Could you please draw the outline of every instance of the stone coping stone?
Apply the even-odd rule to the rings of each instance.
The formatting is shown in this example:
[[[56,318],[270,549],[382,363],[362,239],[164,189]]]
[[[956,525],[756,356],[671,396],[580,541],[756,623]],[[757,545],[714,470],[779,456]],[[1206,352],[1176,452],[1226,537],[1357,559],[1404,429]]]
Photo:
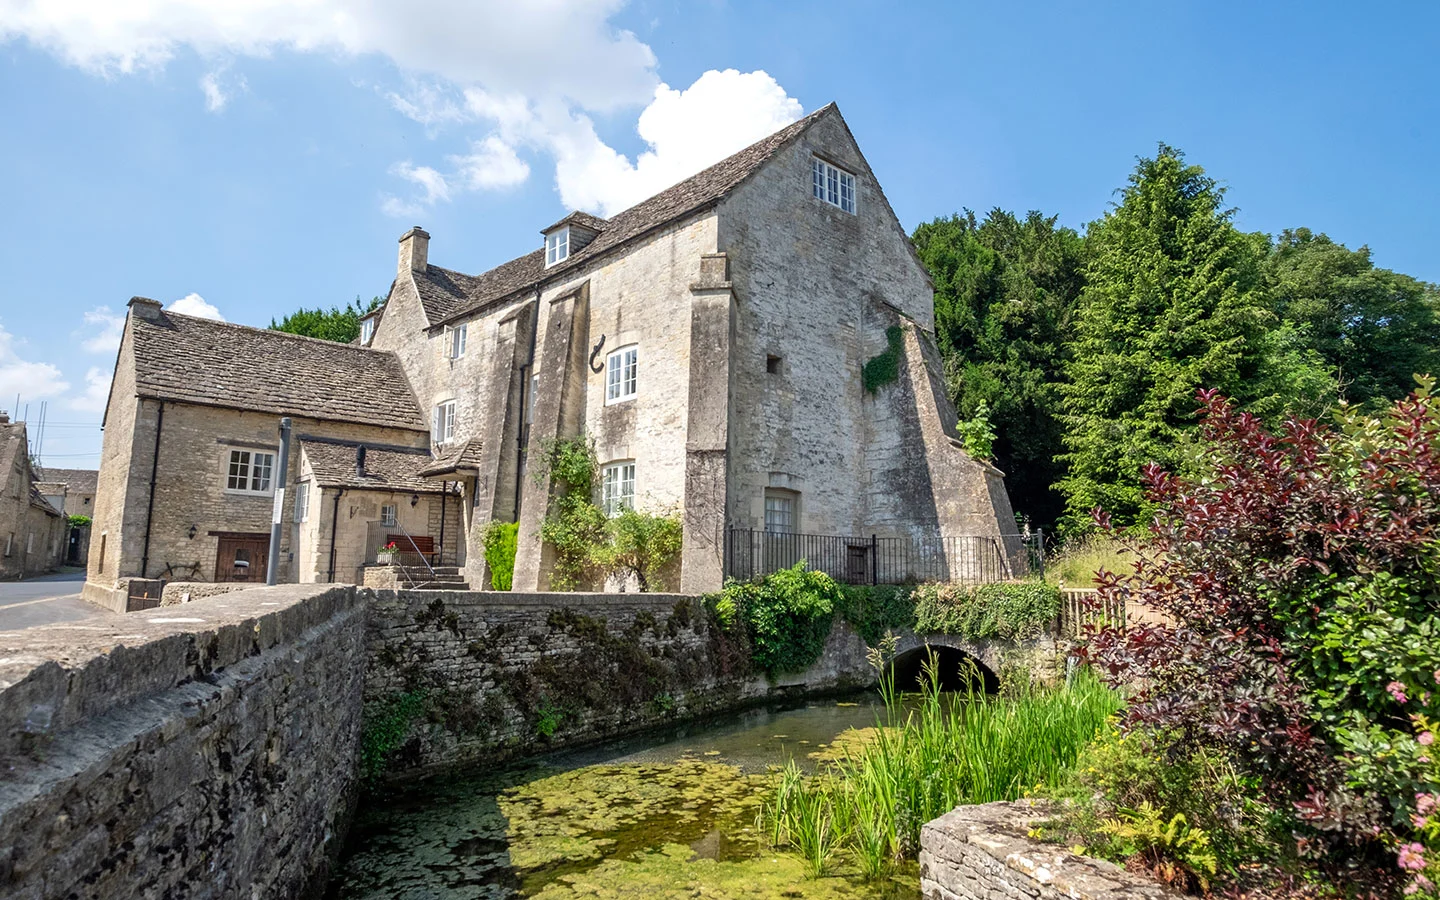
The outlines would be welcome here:
[[[160,607],[115,618],[91,619],[0,633],[0,759],[14,758],[34,736],[51,736],[114,709],[209,676],[213,672],[295,639],[358,603],[353,586],[307,584],[260,587],[199,599],[178,607]]]
[[[1049,816],[1049,806],[1042,802],[1024,800],[962,806],[922,826],[920,859],[922,892],[926,900],[953,900],[957,898],[1070,898],[1074,900],[1167,900],[1183,896],[1141,875],[1133,874],[1108,861],[1076,855],[1060,845],[1042,842],[1028,836],[1033,825]]]
[[[543,592],[408,590],[391,590],[377,589],[372,592],[377,599],[387,601],[402,600],[414,606],[424,606],[438,599],[450,606],[507,607],[531,607],[556,610],[567,608],[582,611],[646,607],[670,609],[679,601],[699,600],[699,595],[651,592]]]

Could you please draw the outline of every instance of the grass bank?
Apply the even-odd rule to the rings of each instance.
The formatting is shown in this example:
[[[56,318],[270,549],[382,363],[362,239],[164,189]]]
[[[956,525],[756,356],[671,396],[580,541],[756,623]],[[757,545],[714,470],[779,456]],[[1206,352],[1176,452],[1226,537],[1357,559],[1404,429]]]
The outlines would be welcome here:
[[[762,808],[760,823],[767,839],[802,856],[811,875],[821,876],[837,865],[851,864],[871,879],[885,877],[897,862],[917,856],[921,825],[959,805],[1015,799],[1039,785],[1058,782],[1120,704],[1119,698],[1085,670],[1064,687],[1023,689],[1018,695],[993,698],[980,694],[978,677],[966,697],[942,696],[937,662],[933,656],[927,665],[920,705],[903,711],[891,681],[881,679],[887,713],[873,739],[845,752],[829,767],[807,777],[792,763],[782,772],[774,795]]]

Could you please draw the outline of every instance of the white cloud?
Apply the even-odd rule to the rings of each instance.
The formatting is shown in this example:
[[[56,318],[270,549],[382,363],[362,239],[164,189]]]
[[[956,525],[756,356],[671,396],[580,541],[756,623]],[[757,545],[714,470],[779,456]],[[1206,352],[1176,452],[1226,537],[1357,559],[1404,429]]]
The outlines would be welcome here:
[[[421,189],[410,196],[381,193],[383,211],[412,218],[467,191],[504,189],[526,181],[532,167],[522,155],[542,154],[554,159],[556,188],[564,205],[611,214],[675,182],[797,118],[802,109],[767,72],[708,71],[683,91],[660,83],[651,47],[611,22],[627,0],[411,0],[405,4],[323,0],[0,0],[0,40],[23,38],[77,67],[106,76],[161,68],[182,49],[193,50],[216,67],[199,81],[208,109],[218,113],[244,84],[243,78],[222,77],[237,58],[263,58],[277,51],[324,53],[347,58],[376,55],[391,61],[404,85],[379,92],[395,110],[432,130],[483,123],[487,136],[474,141],[470,154],[449,157],[446,171],[421,161],[400,163],[391,172]],[[644,105],[636,130],[648,147],[632,161],[599,138],[591,117]]]
[[[118,349],[125,322],[125,314],[116,312],[107,306],[100,306],[83,313],[84,328],[74,333],[77,336],[83,336],[81,346],[86,352],[100,354],[114,354]]]
[[[9,331],[0,324],[0,408],[7,408],[18,394],[22,404],[55,397],[65,394],[70,386],[59,369],[54,365],[22,359],[16,347],[17,341]]]
[[[199,85],[205,97],[206,110],[213,113],[221,112],[236,93],[243,92],[248,89],[248,83],[243,76],[228,77],[222,70],[217,70],[205,74],[199,81]]]
[[[429,75],[457,85],[483,85],[503,93],[565,97],[584,108],[609,111],[644,100],[656,84],[654,53],[632,33],[613,27],[608,20],[624,5],[623,0],[545,0],[521,4],[508,0],[412,0],[406,3],[359,3],[343,0],[0,0],[0,38],[22,37],[71,64],[104,75],[162,68],[180,49],[188,47],[207,57],[266,56],[277,50],[385,56],[404,72]]]
[[[84,393],[70,399],[69,406],[76,411],[87,412],[103,412],[107,404],[111,380],[111,371],[91,366],[86,372]]]
[[[216,306],[206,301],[198,294],[193,292],[168,305],[167,309],[179,314],[222,321],[227,321]]]
[[[472,142],[472,153],[462,156],[451,156],[450,161],[456,165],[459,178],[466,187],[474,190],[499,189],[521,184],[528,178],[530,171],[528,164],[519,158],[514,147],[493,134],[480,141]]]

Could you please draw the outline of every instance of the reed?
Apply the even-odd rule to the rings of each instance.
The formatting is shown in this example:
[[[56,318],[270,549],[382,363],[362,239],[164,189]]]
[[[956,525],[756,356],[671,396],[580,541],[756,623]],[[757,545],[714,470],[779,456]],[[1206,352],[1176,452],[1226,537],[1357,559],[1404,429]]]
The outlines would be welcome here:
[[[1065,687],[1028,689],[1015,696],[991,698],[982,694],[977,672],[966,692],[947,698],[939,689],[940,675],[934,655],[926,664],[919,704],[907,710],[883,676],[881,687],[887,709],[875,740],[846,755],[827,770],[806,777],[791,763],[782,773],[778,788],[761,813],[773,844],[800,852],[813,874],[820,875],[844,854],[869,878],[885,878],[895,861],[918,855],[920,826],[959,805],[1015,799],[1037,786],[1056,783],[1120,705],[1118,697],[1083,670]]]

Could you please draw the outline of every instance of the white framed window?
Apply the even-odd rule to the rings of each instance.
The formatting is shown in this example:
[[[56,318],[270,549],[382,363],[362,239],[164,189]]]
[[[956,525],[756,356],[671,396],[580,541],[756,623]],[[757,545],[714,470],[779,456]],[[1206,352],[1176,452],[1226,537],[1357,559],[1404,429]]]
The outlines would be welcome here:
[[[466,349],[468,328],[467,324],[463,324],[449,329],[450,340],[449,355],[450,359],[457,359],[463,357]]]
[[[15,533],[10,533],[7,538],[5,548],[4,556],[8,557],[13,554],[13,550],[15,538]]]
[[[444,444],[449,442],[454,438],[456,425],[456,401],[452,400],[435,405],[432,421],[432,439],[435,444]]]
[[[538,392],[539,382],[539,375],[531,375],[529,382],[529,389],[525,407],[525,425],[533,424],[536,396]]]
[[[271,481],[275,458],[273,453],[243,450],[231,450],[227,472],[226,489],[232,492],[255,493],[270,493],[272,488]]]
[[[764,498],[765,528],[766,533],[793,533],[797,532],[796,495],[790,491],[766,490]]]
[[[836,167],[818,158],[812,158],[812,195],[853,215],[856,211],[856,188],[854,175]]]
[[[638,373],[638,347],[630,346],[614,351],[607,356],[606,381],[606,404],[632,399],[637,395]]]
[[[368,345],[371,341],[373,337],[375,328],[375,318],[369,318],[361,321],[360,341],[362,345]]]
[[[546,268],[552,266],[568,258],[570,238],[568,226],[553,231],[546,235]]]
[[[26,554],[29,555],[33,553],[34,537],[34,532],[27,533]]]
[[[602,468],[602,509],[607,517],[617,516],[622,510],[633,508],[635,492],[635,463],[630,461],[610,464]]]
[[[294,515],[294,522],[302,523],[308,520],[309,482],[299,482],[295,488]]]
[[[382,525],[389,527],[394,527],[397,523],[397,505],[381,505],[380,521]]]

